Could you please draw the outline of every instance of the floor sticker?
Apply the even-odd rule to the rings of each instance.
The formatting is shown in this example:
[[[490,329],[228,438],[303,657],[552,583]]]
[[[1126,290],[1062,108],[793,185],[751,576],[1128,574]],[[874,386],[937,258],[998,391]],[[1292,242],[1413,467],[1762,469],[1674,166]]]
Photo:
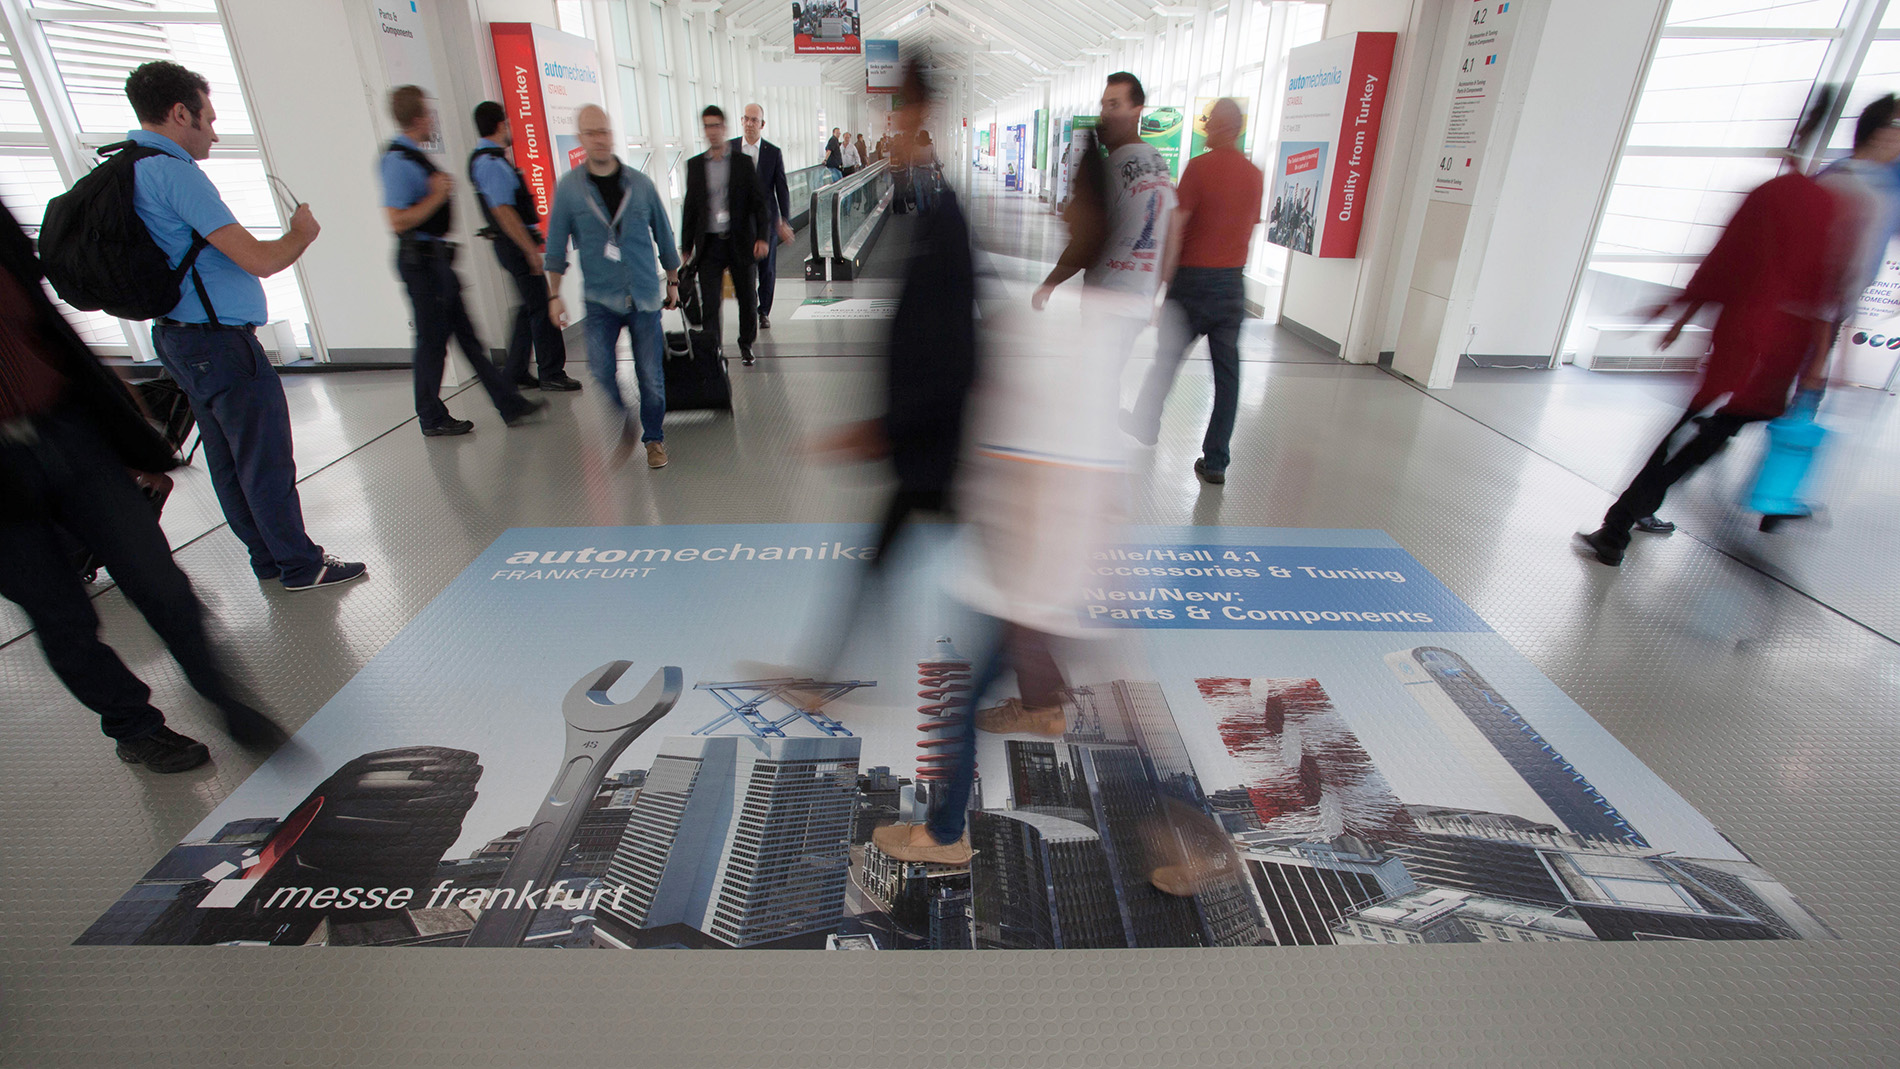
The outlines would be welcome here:
[[[904,863],[876,848],[873,830],[941,807],[962,722],[957,712],[994,636],[952,597],[969,552],[950,527],[925,527],[891,558],[888,579],[863,597],[849,642],[827,649],[869,559],[875,530],[859,524],[512,529],[488,549],[272,757],[78,939],[78,943],[605,948],[1005,949],[1834,938],[1818,920],[1381,531],[1137,527],[1095,559],[1076,639],[1055,649],[1056,703],[1026,706],[1006,673],[976,711],[978,780],[966,817],[974,854],[967,864]]]

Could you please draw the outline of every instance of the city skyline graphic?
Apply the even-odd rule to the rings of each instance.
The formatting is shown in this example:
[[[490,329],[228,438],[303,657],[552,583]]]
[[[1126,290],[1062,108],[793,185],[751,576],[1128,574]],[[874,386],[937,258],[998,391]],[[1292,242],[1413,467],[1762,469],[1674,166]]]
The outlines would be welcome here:
[[[81,936],[85,944],[462,945],[488,912],[522,910],[509,946],[576,949],[1057,949],[1718,939],[1834,938],[1824,925],[1489,631],[1137,630],[1061,654],[1060,711],[1026,731],[978,733],[978,784],[968,816],[974,855],[966,866],[912,865],[885,856],[869,841],[876,826],[923,817],[959,724],[976,624],[931,595],[942,568],[917,567],[835,672],[760,674],[756,666],[788,663],[783,621],[803,619],[849,565],[814,561],[791,570],[763,622],[755,586],[746,611],[725,615],[704,597],[706,576],[681,576],[675,590],[641,589],[645,611],[689,597],[707,619],[658,644],[629,677],[672,663],[685,673],[683,696],[600,777],[545,879],[522,881],[518,863],[551,774],[560,779],[559,725],[542,698],[467,704],[487,715],[367,719],[353,711],[405,706],[399,696],[465,671],[464,690],[502,687],[476,656],[427,659],[430,630],[503,599],[525,627],[614,603],[591,588],[484,586],[481,560],[399,637],[298,734],[301,761],[270,762]],[[1320,534],[1389,554],[1371,532],[1280,532],[1293,553]],[[585,672],[549,673],[539,693],[564,692]],[[1008,675],[979,704],[988,709],[1018,696]],[[574,652],[574,665],[611,655],[610,639]],[[853,546],[853,528],[822,527],[835,546]],[[523,551],[505,538],[486,555],[502,562]]]

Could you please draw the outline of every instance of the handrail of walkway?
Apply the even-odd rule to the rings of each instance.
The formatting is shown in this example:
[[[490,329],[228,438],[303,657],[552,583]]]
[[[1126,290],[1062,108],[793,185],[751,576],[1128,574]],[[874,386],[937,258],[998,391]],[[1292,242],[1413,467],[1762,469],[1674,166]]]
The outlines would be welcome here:
[[[806,260],[806,280],[847,280],[855,276],[864,249],[874,239],[878,224],[889,207],[892,171],[887,161],[879,161],[840,180],[812,190],[810,211],[810,252]]]

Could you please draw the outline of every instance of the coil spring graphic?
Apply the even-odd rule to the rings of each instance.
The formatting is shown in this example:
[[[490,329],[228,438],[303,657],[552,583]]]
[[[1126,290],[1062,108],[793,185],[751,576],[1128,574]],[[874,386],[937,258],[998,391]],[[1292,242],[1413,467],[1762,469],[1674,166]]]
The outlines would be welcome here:
[[[954,749],[959,740],[958,709],[970,688],[971,662],[957,654],[948,636],[936,640],[936,659],[919,663],[919,696],[924,702],[917,707],[921,719],[917,729],[925,735],[917,744],[920,751],[917,761],[916,779],[920,784],[948,780],[956,757]]]

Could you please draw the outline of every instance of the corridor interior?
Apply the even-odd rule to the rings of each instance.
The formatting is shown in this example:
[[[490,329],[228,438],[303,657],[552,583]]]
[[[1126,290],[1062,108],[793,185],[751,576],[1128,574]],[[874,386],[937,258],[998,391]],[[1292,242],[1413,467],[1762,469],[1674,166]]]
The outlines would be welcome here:
[[[1592,1064],[1692,1060],[1797,1064],[1881,1062],[1900,944],[1892,903],[1900,872],[1893,770],[1900,765],[1899,424],[1890,395],[1837,390],[1827,412],[1843,427],[1820,517],[1764,536],[1736,501],[1763,444],[1756,427],[1667,504],[1678,533],[1642,541],[1619,571],[1581,559],[1572,548],[1676,416],[1687,380],[1655,376],[1466,369],[1454,389],[1428,392],[1376,366],[1345,364],[1263,320],[1245,328],[1241,412],[1226,486],[1203,486],[1191,471],[1211,397],[1204,347],[1193,354],[1166,409],[1159,445],[1139,452],[1128,495],[1133,523],[1383,529],[1842,937],[1836,942],[1527,945],[1507,954],[1452,946],[1334,953],[1305,949],[962,953],[916,957],[655,951],[608,955],[72,947],[72,940],[254,769],[259,757],[231,746],[137,614],[105,583],[96,597],[105,632],[180,730],[209,742],[215,762],[194,774],[159,777],[128,769],[50,672],[17,613],[1,611],[0,887],[11,921],[0,930],[0,1024],[10,1065],[94,1064],[104,1051],[189,1052],[196,1065],[254,1064],[269,1050],[348,1065],[534,1064],[541,1058],[640,1065],[1112,1065],[1127,1062],[1257,1065],[1280,1060],[1511,1066],[1529,1047]],[[254,580],[197,464],[181,470],[164,526],[247,679],[288,727],[306,721],[497,537],[512,527],[870,521],[879,505],[880,472],[810,462],[811,437],[876,405],[884,323],[810,318],[804,298],[896,296],[897,229],[861,281],[809,284],[782,265],[777,308],[753,369],[732,364],[734,411],[669,419],[669,467],[612,469],[610,424],[596,388],[555,396],[544,420],[509,430],[467,381],[449,405],[478,428],[466,437],[425,440],[416,430],[406,372],[286,375],[307,524],[327,550],[369,563],[369,581],[296,597]],[[1022,301],[1059,251],[1062,229],[1045,207],[979,176],[968,206],[993,295]],[[563,638],[473,618],[460,638],[526,663]],[[1125,374],[1127,400],[1146,365],[1149,337]],[[396,708],[389,715],[457,715],[455,711]]]

